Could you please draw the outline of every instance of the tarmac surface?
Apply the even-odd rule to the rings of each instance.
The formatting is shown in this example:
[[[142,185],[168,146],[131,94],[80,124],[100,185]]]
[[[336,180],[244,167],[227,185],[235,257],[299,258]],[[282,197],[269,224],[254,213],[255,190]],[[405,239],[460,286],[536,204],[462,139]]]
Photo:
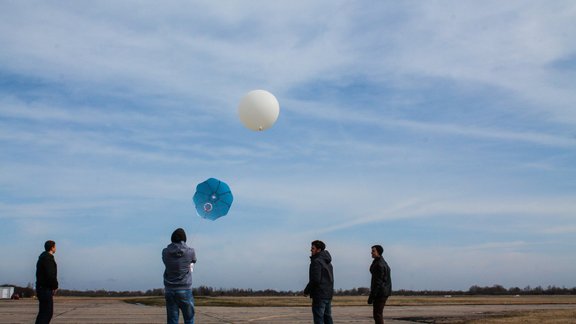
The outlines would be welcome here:
[[[166,317],[165,308],[161,307],[128,304],[119,299],[105,298],[56,298],[52,323],[166,323]],[[491,314],[515,311],[543,309],[576,309],[576,304],[543,304],[541,305],[445,305],[423,306],[386,306],[384,313],[386,323],[396,324],[403,323],[424,323],[426,319],[431,320],[443,318],[464,319],[481,318]],[[195,323],[285,323],[312,323],[312,316],[310,307],[225,307],[205,306],[196,308]],[[32,299],[22,300],[0,300],[0,323],[33,323],[37,312],[38,302]],[[334,323],[373,323],[371,316],[371,306],[346,306],[333,308]]]

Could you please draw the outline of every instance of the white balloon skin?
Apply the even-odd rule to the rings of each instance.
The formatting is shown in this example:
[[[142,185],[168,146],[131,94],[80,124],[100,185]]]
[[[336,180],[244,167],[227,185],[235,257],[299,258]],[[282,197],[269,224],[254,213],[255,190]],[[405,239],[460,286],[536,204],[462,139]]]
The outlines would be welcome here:
[[[248,128],[255,131],[263,131],[273,126],[279,115],[280,108],[277,99],[270,92],[263,90],[253,90],[246,94],[241,100],[239,104],[238,111],[239,117],[242,123]]]

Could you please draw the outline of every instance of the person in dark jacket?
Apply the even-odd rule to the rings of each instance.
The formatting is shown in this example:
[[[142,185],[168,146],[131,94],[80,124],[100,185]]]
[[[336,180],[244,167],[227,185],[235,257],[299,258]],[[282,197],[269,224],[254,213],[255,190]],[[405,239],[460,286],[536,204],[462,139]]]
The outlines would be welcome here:
[[[186,233],[182,228],[178,228],[171,234],[171,243],[162,252],[162,259],[165,266],[164,276],[165,295],[167,315],[167,324],[178,324],[179,312],[181,310],[185,324],[193,324],[195,312],[192,291],[192,275],[193,267],[197,260],[194,249],[186,245]]]
[[[330,253],[325,249],[326,247],[322,241],[316,240],[311,243],[311,261],[309,269],[309,282],[304,291],[304,295],[309,295],[312,300],[312,308],[314,324],[333,324],[331,313],[331,303],[333,295],[334,279],[333,272],[333,268],[331,263],[332,259]]]
[[[56,245],[54,241],[49,240],[45,242],[44,247],[45,251],[39,256],[36,266],[36,294],[39,301],[39,311],[35,323],[40,324],[48,323],[51,321],[53,314],[53,297],[58,289],[57,272],[57,265],[53,255],[56,251]]]
[[[383,315],[384,307],[388,298],[391,294],[392,289],[391,286],[391,281],[390,268],[382,256],[383,252],[383,247],[379,245],[375,245],[371,247],[371,254],[373,261],[370,267],[371,279],[371,288],[368,303],[373,305],[373,317],[376,324],[384,324]]]

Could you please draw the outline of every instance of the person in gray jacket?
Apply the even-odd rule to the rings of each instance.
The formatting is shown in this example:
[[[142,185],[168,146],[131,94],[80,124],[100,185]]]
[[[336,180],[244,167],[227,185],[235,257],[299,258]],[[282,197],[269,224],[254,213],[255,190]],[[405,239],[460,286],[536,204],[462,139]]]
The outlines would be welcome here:
[[[178,324],[179,310],[182,311],[185,324],[193,324],[195,312],[192,291],[192,275],[193,267],[197,260],[194,249],[186,245],[186,233],[182,228],[178,228],[172,233],[171,242],[162,252],[162,259],[165,266],[164,277],[165,295],[167,315],[167,324]]]
[[[382,256],[383,252],[383,247],[379,245],[375,245],[371,247],[371,254],[373,261],[370,267],[371,279],[371,288],[368,303],[373,305],[373,317],[376,324],[383,324],[383,310],[387,300],[392,291],[391,284],[390,268]]]
[[[316,240],[311,243],[311,261],[309,269],[309,282],[304,291],[304,295],[309,295],[313,303],[312,308],[314,324],[333,324],[331,312],[331,304],[334,288],[334,283],[333,268],[331,263],[332,259],[330,253],[325,249],[326,247],[322,241]]]

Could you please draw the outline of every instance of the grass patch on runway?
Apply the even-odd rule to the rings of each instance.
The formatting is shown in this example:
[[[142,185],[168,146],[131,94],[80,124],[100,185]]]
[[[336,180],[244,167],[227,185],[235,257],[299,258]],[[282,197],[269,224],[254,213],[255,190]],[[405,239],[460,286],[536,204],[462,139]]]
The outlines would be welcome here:
[[[194,302],[196,306],[211,306],[234,307],[300,307],[309,306],[311,302],[308,298],[302,297],[220,297],[216,297],[194,296]],[[150,306],[165,306],[165,301],[164,297],[145,297],[141,298],[128,298],[123,301],[134,304],[140,304]]]
[[[387,303],[388,306],[422,306],[445,305],[527,305],[550,304],[576,304],[576,296],[572,295],[562,295],[558,296],[461,296],[449,297],[427,296],[392,296]],[[308,298],[303,296],[261,297],[215,297],[195,296],[195,305],[200,306],[248,307],[309,307],[312,301]],[[333,306],[367,306],[367,296],[336,296],[333,300]],[[164,296],[154,297],[128,298],[123,300],[129,303],[153,306],[165,306]]]

